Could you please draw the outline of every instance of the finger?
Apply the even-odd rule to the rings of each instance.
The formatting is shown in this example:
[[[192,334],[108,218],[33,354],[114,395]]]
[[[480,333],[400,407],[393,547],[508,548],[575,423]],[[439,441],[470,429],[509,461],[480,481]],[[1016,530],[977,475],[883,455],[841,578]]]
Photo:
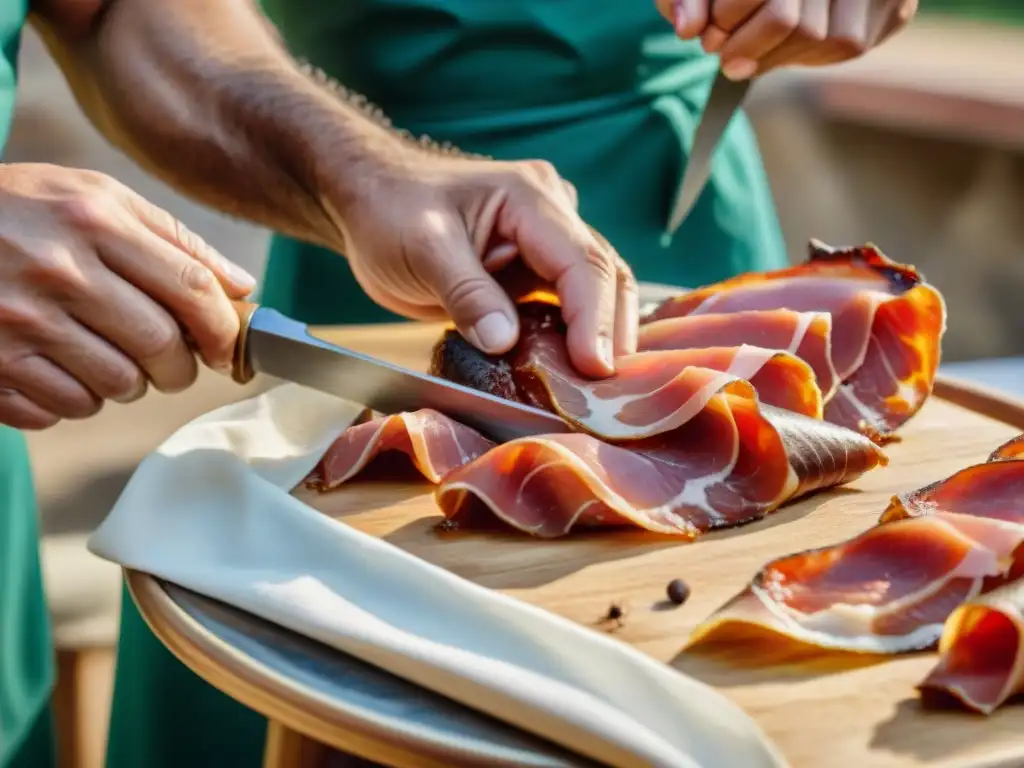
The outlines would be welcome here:
[[[710,14],[710,0],[663,0],[657,4],[662,13],[673,25],[677,36],[685,40],[697,38],[701,35],[709,22]]]
[[[553,198],[564,204],[568,211],[576,211],[578,206],[578,195],[575,186],[560,176],[555,167],[550,162],[536,160],[525,163],[536,178],[540,181],[542,186],[550,190],[553,194]]]
[[[566,197],[572,210],[577,211],[579,202],[578,192],[575,186],[567,180],[563,179],[561,180]]]
[[[198,374],[198,366],[194,353],[189,347],[179,324],[166,309],[115,273],[108,271],[92,277],[87,290],[82,291],[68,305],[69,314],[81,324],[120,350],[140,368],[158,391],[171,393],[183,391],[194,382]]]
[[[257,285],[256,279],[244,269],[221,254],[168,212],[150,203],[139,195],[129,191],[127,202],[131,210],[148,229],[171,245],[203,264],[212,272],[231,299],[243,299],[250,295]]]
[[[17,390],[3,387],[0,391],[0,423],[16,429],[27,430],[39,430],[49,428],[56,425],[60,421],[59,417],[43,408]]]
[[[829,0],[771,0],[733,34],[721,50],[722,69],[725,74],[735,80],[745,79],[767,70],[766,61],[770,56],[771,66],[786,65],[825,39],[829,30]]]
[[[85,418],[96,414],[101,409],[103,401],[84,385],[61,367],[45,357],[33,355],[19,360],[5,369],[2,377],[4,385],[22,393],[43,410],[60,418],[75,419]]]
[[[140,225],[129,225],[116,232],[101,233],[98,239],[99,253],[105,264],[125,280],[165,307],[190,336],[204,361],[212,368],[222,371],[229,371],[239,331],[238,316],[214,274],[207,266]],[[149,364],[166,371],[184,362],[180,345],[172,342]]]
[[[631,268],[606,238],[597,231],[591,228],[591,234],[606,250],[613,254],[617,276],[616,287],[615,316],[613,347],[616,356],[635,353],[637,345],[639,326],[639,289]]]
[[[484,269],[490,273],[499,271],[507,266],[515,259],[518,254],[518,248],[514,243],[502,242],[501,243],[489,249],[484,256],[482,261]]]
[[[767,4],[767,0],[716,0],[711,4],[710,15],[710,23],[727,34],[731,34]]]
[[[918,0],[899,0],[898,5],[895,11],[886,15],[885,22],[875,42],[876,46],[880,44],[905,27],[916,14],[919,6]]]
[[[462,335],[476,347],[489,354],[501,354],[514,347],[519,331],[517,313],[509,297],[485,269],[471,243],[464,225],[454,218],[431,217],[418,239],[409,246],[409,258],[417,267],[417,273],[436,296]]]
[[[637,282],[631,270],[625,261],[619,258],[617,264],[616,320],[615,325],[615,355],[633,354],[637,350],[639,326],[639,292]]]
[[[101,399],[127,403],[140,399],[147,391],[148,383],[144,372],[121,351],[72,319],[67,317],[65,321],[56,325],[45,339],[40,339],[40,348],[46,357],[84,385],[95,395]]]
[[[613,342],[616,322],[615,314],[618,273],[616,267],[616,254],[594,236],[578,218],[566,215],[543,198],[536,197],[523,190],[515,197],[510,196],[508,204],[517,210],[510,218],[517,222],[516,231],[510,234],[515,238],[524,262],[543,279],[555,285],[562,307],[562,315],[567,325],[567,347],[572,364],[583,374],[595,377],[604,377],[614,373]]]
[[[830,63],[847,60],[862,55],[869,46],[869,35],[871,23],[872,0],[833,0],[830,16],[827,48],[823,53],[821,63]]]
[[[705,29],[701,36],[701,44],[706,53],[714,53],[720,50],[729,38],[729,33],[726,32],[713,25],[708,25]]]

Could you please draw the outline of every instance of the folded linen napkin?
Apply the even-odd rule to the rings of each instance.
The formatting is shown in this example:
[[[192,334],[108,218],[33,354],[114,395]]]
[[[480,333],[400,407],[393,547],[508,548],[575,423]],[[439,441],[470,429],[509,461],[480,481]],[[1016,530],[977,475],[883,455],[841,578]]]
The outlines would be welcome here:
[[[335,439],[362,411],[363,407],[287,383],[253,399],[222,407],[184,426],[141,463],[109,516],[91,538],[89,548],[103,558],[162,578],[257,615],[606,765],[668,768],[774,768],[786,762],[747,715],[721,694],[616,640],[466,580],[326,516],[289,495]]]

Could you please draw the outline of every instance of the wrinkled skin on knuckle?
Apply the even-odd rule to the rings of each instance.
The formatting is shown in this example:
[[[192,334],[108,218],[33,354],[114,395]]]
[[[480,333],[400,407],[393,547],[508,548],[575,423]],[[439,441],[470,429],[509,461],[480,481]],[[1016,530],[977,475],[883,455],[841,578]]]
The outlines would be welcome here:
[[[116,204],[112,197],[103,193],[84,194],[78,191],[61,198],[54,204],[57,210],[58,215],[63,222],[74,230],[83,233],[100,233],[112,229],[114,225]]]
[[[26,254],[23,274],[33,285],[49,295],[54,295],[64,298],[76,298],[89,292],[90,281],[82,265],[69,248],[54,242],[44,242],[36,245]]]
[[[173,224],[172,230],[179,245],[188,252],[198,257],[206,257],[213,258],[213,252],[211,247],[198,235],[185,226],[181,221],[175,218],[171,217]]]
[[[617,279],[618,268],[614,259],[603,249],[594,244],[590,244],[585,247],[585,263],[590,271],[594,273],[600,281],[611,281]]]
[[[447,286],[444,302],[447,307],[461,314],[480,314],[484,308],[491,291],[491,286],[486,278],[474,275],[462,278]]]
[[[541,160],[532,160],[527,162],[527,166],[532,170],[538,180],[545,183],[550,183],[561,179],[560,175],[554,165],[550,162],[546,160]]]
[[[180,284],[189,294],[200,298],[204,298],[214,294],[218,284],[215,276],[211,270],[199,261],[187,260],[181,265],[178,278]]]
[[[623,292],[635,294],[639,294],[639,284],[634,274],[628,264],[620,258],[616,262],[618,277],[618,282]]]

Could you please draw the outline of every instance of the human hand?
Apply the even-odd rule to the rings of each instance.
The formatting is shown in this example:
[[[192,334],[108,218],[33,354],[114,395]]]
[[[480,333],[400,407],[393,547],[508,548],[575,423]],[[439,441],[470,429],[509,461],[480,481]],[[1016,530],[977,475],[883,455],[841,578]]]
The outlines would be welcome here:
[[[150,381],[159,391],[172,392],[187,388],[197,377],[197,363],[187,337],[211,368],[229,369],[240,321],[228,298],[243,298],[254,288],[254,280],[177,222],[173,217],[104,174],[43,164],[0,165],[0,423],[23,429],[47,428],[63,418],[81,418],[97,413],[105,399],[128,402],[143,396]]]
[[[719,53],[723,72],[732,79],[740,80],[763,74],[778,67],[795,65],[816,66],[831,64],[858,57],[883,42],[905,26],[918,10],[918,0],[656,0],[659,10],[674,26],[681,39],[700,39],[707,53]]]
[[[556,288],[568,329],[567,346],[573,365],[584,374],[598,378],[614,373],[613,355],[635,352],[638,323],[637,287],[631,271],[610,244],[586,226],[576,212],[576,191],[546,161],[506,162],[437,156],[411,149],[391,154],[372,169],[355,194],[328,196],[343,235],[345,253],[361,286],[375,302],[406,317],[423,320],[452,319],[464,338],[490,355],[507,352],[518,339],[519,323],[511,298],[491,275],[518,257],[531,271]]]

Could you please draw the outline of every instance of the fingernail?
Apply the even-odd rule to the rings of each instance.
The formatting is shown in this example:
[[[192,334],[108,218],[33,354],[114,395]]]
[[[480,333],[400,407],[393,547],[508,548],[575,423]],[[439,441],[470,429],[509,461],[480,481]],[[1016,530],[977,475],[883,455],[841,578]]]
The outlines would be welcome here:
[[[614,357],[612,340],[606,336],[598,336],[598,354],[602,361],[606,365],[609,370],[614,370]]]
[[[686,22],[687,21],[684,9],[684,4],[683,0],[676,0],[673,7],[673,14],[674,26],[676,34],[681,37],[684,34]]]
[[[515,329],[511,321],[500,310],[486,315],[475,324],[470,331],[470,341],[476,346],[486,352],[497,352],[507,350],[515,342]]]
[[[240,288],[251,291],[256,287],[257,282],[256,278],[237,264],[227,259],[224,259],[224,268],[226,273],[230,280]]]
[[[723,74],[728,78],[732,80],[743,80],[747,79],[753,75],[757,68],[757,62],[752,60],[743,58],[738,58],[725,63],[722,67]]]

